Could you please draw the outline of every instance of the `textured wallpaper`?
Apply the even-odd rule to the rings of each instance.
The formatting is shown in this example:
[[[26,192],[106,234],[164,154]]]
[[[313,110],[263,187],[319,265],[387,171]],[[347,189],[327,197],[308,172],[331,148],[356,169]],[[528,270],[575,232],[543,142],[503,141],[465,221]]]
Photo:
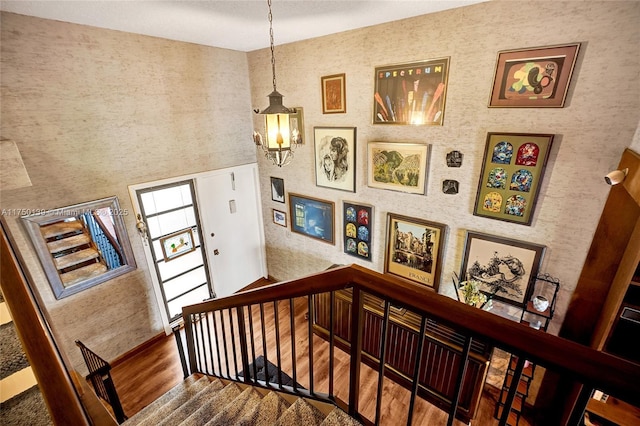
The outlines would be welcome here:
[[[473,231],[547,246],[541,270],[560,279],[561,285],[557,312],[549,331],[557,333],[576,283],[609,189],[602,177],[616,167],[624,149],[633,143],[638,150],[637,131],[640,115],[640,55],[640,2],[531,2],[493,1],[461,8],[276,47],[278,89],[284,96],[284,105],[304,107],[305,143],[296,153],[292,165],[279,169],[260,156],[269,271],[276,279],[290,279],[316,272],[334,264],[359,264],[382,273],[384,266],[387,213],[399,214],[449,225],[445,243],[440,292],[452,296],[452,274],[460,272],[466,231]],[[555,135],[531,226],[474,216],[473,212],[487,132],[550,133]],[[498,51],[570,43],[582,43],[564,108],[488,108]],[[373,125],[374,68],[386,65],[441,58],[451,58],[443,126]],[[422,143],[431,145],[426,195],[413,195],[367,187],[367,143],[374,141]],[[285,190],[336,202],[336,245],[325,244],[271,223],[271,208],[289,209],[270,200],[269,176],[284,178]],[[315,186],[313,126],[356,127],[356,193]],[[343,200],[374,205],[372,262],[343,254],[341,222]],[[255,107],[265,107],[272,75],[264,70],[269,61],[268,49],[249,53],[252,101]],[[346,73],[346,114],[322,114],[321,76]],[[446,154],[455,149],[464,155],[461,168],[447,168]],[[459,194],[444,194],[441,187],[445,178],[459,181]],[[277,21],[274,33],[277,46]]]

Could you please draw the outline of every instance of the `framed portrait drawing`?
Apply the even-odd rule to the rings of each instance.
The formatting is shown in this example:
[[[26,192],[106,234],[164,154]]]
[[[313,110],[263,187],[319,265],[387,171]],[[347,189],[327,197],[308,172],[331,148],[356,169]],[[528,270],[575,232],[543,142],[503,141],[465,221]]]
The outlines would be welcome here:
[[[282,178],[272,177],[270,179],[271,184],[271,188],[272,200],[281,203],[285,203],[284,181]]]
[[[355,193],[356,127],[314,127],[315,165],[316,185]]]
[[[273,213],[273,222],[278,225],[285,227],[287,227],[286,218],[286,213],[282,211],[274,209],[272,209]]]
[[[367,164],[368,186],[374,188],[385,189],[416,194],[425,194],[430,150],[430,145],[422,144],[385,142],[369,142],[367,151],[368,153]]]
[[[437,59],[375,67],[375,90],[373,100],[373,124],[436,125],[443,125],[449,66],[449,57]]]
[[[463,259],[460,275],[460,281],[473,279],[480,282],[480,291],[495,298],[523,309],[530,298],[546,248],[545,246],[484,234],[467,231]]]
[[[345,201],[343,203],[343,232],[344,252],[355,257],[371,261],[372,236],[373,206]]]
[[[553,135],[549,134],[503,133],[488,133],[474,210],[474,215],[527,225],[531,224],[533,214],[553,139]]]
[[[346,78],[344,73],[338,74],[321,77],[322,97],[322,108],[323,114],[342,113],[346,113],[346,99],[345,80]]]
[[[384,273],[394,275],[424,285],[437,292],[440,282],[443,251],[448,227],[443,224],[412,218],[391,213],[387,213],[387,235],[385,256]]]
[[[563,108],[580,46],[580,42],[571,44],[502,51],[498,52],[493,85],[489,103],[489,107],[562,107]]]
[[[192,229],[188,228],[166,236],[161,238],[160,237],[160,242],[165,262],[167,262],[195,250],[195,245],[194,247]]]
[[[291,231],[335,245],[334,234],[334,226],[335,222],[334,213],[334,202],[322,200],[297,194],[288,193],[291,224]]]

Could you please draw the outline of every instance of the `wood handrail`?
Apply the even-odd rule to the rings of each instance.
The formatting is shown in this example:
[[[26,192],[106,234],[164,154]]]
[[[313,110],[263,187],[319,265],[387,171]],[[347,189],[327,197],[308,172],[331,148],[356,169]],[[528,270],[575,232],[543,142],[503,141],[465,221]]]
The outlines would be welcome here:
[[[445,296],[427,291],[423,287],[355,265],[350,265],[332,269],[304,277],[251,290],[227,297],[184,307],[182,317],[187,318],[193,314],[305,296],[337,290],[353,286],[379,297],[389,300],[416,312],[436,319],[462,332],[469,333],[473,337],[527,359],[548,369],[635,405],[640,405],[640,368],[636,364],[563,338],[536,330],[527,326],[501,317],[486,311],[471,307]]]

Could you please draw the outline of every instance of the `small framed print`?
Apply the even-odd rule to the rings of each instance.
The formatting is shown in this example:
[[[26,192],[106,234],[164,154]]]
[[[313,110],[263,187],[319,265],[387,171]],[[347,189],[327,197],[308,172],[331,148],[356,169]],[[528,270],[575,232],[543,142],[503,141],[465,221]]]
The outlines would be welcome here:
[[[316,185],[355,193],[356,127],[314,127],[314,132],[316,181]]]
[[[424,125],[443,126],[449,66],[449,57],[437,59],[383,66],[375,68],[375,89],[373,99],[373,124],[418,125]]]
[[[580,43],[572,43],[572,44],[502,51],[498,52],[493,87],[488,107],[563,107],[578,54]]]
[[[409,143],[379,142],[368,142],[368,151],[367,166],[368,186],[374,188],[385,189],[416,194],[425,194],[430,149],[430,145]]]
[[[323,114],[342,113],[346,113],[346,102],[345,79],[345,75],[343,72],[342,74],[338,74],[321,77],[322,95],[322,108]]]
[[[419,219],[388,213],[387,218],[387,236],[384,269],[384,273],[395,275],[405,279],[425,286],[437,292],[440,281],[443,252],[447,229],[446,225]]]
[[[334,225],[335,221],[334,214],[334,202],[322,200],[297,194],[288,193],[291,222],[291,231],[335,245],[334,234]]]
[[[474,215],[527,225],[531,224],[540,186],[544,173],[554,135],[548,134],[502,133],[488,133],[482,168],[474,210]]]
[[[285,203],[284,181],[282,178],[272,177],[270,178],[271,184],[271,188],[272,200],[278,202]]]
[[[524,308],[531,295],[546,248],[545,246],[521,241],[467,231],[463,260],[459,279],[463,281],[472,279],[481,282],[480,291],[497,299],[521,308]]]
[[[287,227],[286,218],[286,213],[282,211],[274,209],[273,210],[273,222],[278,225],[285,227]]]
[[[343,201],[343,227],[344,249],[344,253],[366,260],[371,261],[372,236],[373,207],[368,205]]]
[[[160,238],[160,242],[165,262],[167,262],[195,250],[195,247],[193,243],[193,238],[192,229],[188,228]]]

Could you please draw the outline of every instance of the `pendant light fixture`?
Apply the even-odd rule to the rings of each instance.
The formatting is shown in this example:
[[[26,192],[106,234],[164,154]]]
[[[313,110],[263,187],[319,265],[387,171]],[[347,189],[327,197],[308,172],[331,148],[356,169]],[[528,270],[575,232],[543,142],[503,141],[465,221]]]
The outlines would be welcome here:
[[[298,144],[301,143],[301,137],[296,129],[291,130],[289,119],[291,114],[295,114],[297,110],[288,108],[283,105],[283,95],[278,92],[276,86],[276,79],[273,28],[272,21],[271,0],[267,0],[269,10],[270,38],[271,59],[273,82],[273,92],[268,96],[269,100],[269,106],[259,113],[265,115],[265,137],[255,130],[253,135],[255,144],[262,148],[266,157],[272,160],[274,164],[280,167],[289,164],[293,156],[293,151]]]

